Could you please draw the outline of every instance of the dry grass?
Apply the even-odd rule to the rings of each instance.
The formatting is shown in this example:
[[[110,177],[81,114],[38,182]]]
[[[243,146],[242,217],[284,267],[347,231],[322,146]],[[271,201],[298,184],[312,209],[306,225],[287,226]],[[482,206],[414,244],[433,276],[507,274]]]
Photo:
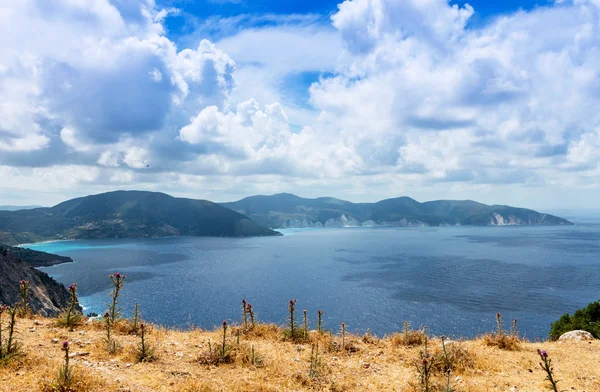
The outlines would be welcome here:
[[[115,355],[107,354],[102,325],[84,324],[72,331],[56,327],[55,320],[40,318],[18,320],[18,337],[23,347],[23,355],[0,369],[0,392],[51,390],[63,357],[60,345],[64,339],[71,342],[72,363],[76,368],[77,391],[97,392],[154,391],[214,392],[229,391],[419,391],[418,380],[414,364],[422,348],[419,344],[405,345],[401,334],[383,338],[368,335],[360,336],[346,335],[346,349],[342,349],[340,336],[311,332],[307,341],[300,343],[284,341],[280,327],[258,324],[254,330],[241,333],[238,346],[236,327],[228,329],[227,343],[230,347],[229,362],[199,363],[198,358],[208,350],[209,341],[218,348],[222,340],[222,328],[212,331],[180,331],[154,327],[148,335],[148,340],[156,349],[156,361],[149,363],[136,363],[136,348],[140,337],[131,334],[125,322],[114,334],[121,348]],[[456,389],[464,392],[505,391],[542,392],[546,390],[545,375],[539,367],[536,349],[541,348],[549,351],[561,389],[579,391],[600,391],[600,368],[596,365],[600,354],[600,341],[586,342],[569,342],[519,343],[519,350],[511,351],[488,345],[484,338],[447,344],[447,349],[453,363],[452,384]],[[319,364],[314,373],[309,375],[312,347],[319,343]],[[429,339],[429,351],[435,356],[441,356],[441,340]],[[441,386],[446,378],[442,364],[434,372],[435,385]]]
[[[485,343],[489,346],[497,347],[506,350],[515,351],[520,349],[520,340],[517,336],[504,334],[492,333],[483,336],[482,338]]]

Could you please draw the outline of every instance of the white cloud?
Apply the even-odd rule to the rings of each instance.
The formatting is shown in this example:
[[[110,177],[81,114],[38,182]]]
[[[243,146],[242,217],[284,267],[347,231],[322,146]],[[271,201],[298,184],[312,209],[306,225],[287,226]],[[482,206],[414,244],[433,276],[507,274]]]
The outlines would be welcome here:
[[[310,195],[331,195],[372,199],[406,193],[421,198],[464,197],[507,203],[563,188],[588,194],[600,186],[600,8],[596,0],[578,0],[499,17],[483,26],[465,27],[474,11],[470,6],[450,6],[446,0],[355,0],[343,2],[326,27],[315,16],[269,17],[265,27],[239,28],[245,19],[218,21],[227,32],[214,44],[192,33],[190,48],[181,49],[167,37],[163,22],[176,9],[158,9],[152,0],[102,0],[60,1],[24,0],[0,7],[0,176],[7,190],[46,188],[65,193],[87,183],[87,189],[101,190],[121,186],[155,189],[221,200],[256,192],[295,191]],[[308,74],[322,74],[307,92],[286,86],[290,79]],[[290,93],[304,96],[302,105]]]

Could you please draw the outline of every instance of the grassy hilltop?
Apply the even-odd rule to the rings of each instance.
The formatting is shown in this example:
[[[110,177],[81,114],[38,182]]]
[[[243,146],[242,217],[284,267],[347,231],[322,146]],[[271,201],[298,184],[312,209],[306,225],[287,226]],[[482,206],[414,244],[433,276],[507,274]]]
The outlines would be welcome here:
[[[448,379],[452,391],[546,391],[549,385],[539,364],[537,349],[548,350],[561,390],[600,391],[600,369],[597,365],[600,342],[547,342],[533,343],[512,338],[512,333],[507,333],[504,339],[509,343],[504,349],[498,346],[498,334],[461,342],[446,342],[444,355],[440,338],[428,338],[420,331],[401,332],[382,338],[369,335],[342,334],[339,326],[327,326],[332,332],[317,332],[313,322],[305,336],[301,315],[293,338],[288,328],[255,323],[221,326],[209,331],[197,329],[183,331],[146,325],[144,336],[148,357],[140,361],[140,326],[134,327],[132,321],[122,319],[112,325],[112,340],[116,342],[114,352],[108,349],[105,321],[85,322],[71,329],[57,326],[57,319],[30,316],[16,320],[20,353],[8,362],[0,363],[0,391],[172,391],[185,392],[234,391],[425,391],[419,371],[423,369],[423,353],[426,341],[430,366],[429,391],[447,391]],[[64,369],[63,341],[69,341],[69,365],[72,386],[63,390],[57,381],[60,369]]]

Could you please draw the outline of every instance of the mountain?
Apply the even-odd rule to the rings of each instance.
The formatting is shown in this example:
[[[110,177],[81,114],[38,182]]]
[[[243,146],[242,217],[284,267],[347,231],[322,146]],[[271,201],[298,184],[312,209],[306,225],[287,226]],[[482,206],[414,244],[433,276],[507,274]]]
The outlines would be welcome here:
[[[0,242],[8,244],[45,240],[66,239],[139,238],[173,236],[215,236],[226,237],[267,236],[280,235],[275,231],[259,226],[246,216],[209,201],[177,198],[162,193],[138,191],[117,191],[69,200],[53,207],[14,211],[0,211]]]
[[[19,301],[19,284],[20,280],[27,280],[31,282],[30,295],[30,304],[33,311],[46,316],[56,316],[68,306],[70,297],[69,293],[63,285],[58,283],[45,273],[37,270],[22,260],[13,252],[14,248],[4,246],[0,246],[0,303],[12,306]]]
[[[221,203],[226,207],[246,215],[259,224],[273,228],[316,227],[369,226],[437,226],[460,225],[571,225],[569,221],[552,215],[540,213],[532,210],[501,205],[487,205],[469,200],[461,201],[443,200],[420,203],[410,197],[402,197],[383,200],[376,203],[353,203],[348,201],[327,197],[312,199],[303,198],[290,194],[284,193],[270,196],[251,196],[235,202]]]
[[[40,208],[41,206],[34,205],[26,206],[3,205],[0,205],[0,211],[15,211],[25,209],[29,209]]]

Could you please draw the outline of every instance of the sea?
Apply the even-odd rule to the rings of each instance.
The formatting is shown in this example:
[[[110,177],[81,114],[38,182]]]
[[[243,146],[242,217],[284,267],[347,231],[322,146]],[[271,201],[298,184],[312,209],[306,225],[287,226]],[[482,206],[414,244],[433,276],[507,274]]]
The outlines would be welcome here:
[[[138,302],[144,319],[161,325],[180,328],[213,328],[225,320],[236,323],[242,319],[242,298],[252,304],[258,321],[286,324],[289,300],[297,299],[298,319],[306,308],[311,328],[315,328],[318,310],[323,310],[323,327],[337,333],[343,321],[348,331],[361,334],[368,331],[379,336],[403,330],[405,321],[414,329],[426,327],[429,333],[469,339],[496,329],[496,312],[501,314],[505,329],[511,330],[514,318],[520,334],[531,340],[547,339],[551,323],[565,313],[570,313],[600,298],[600,213],[577,213],[560,215],[574,222],[575,226],[431,227],[296,229],[282,230],[282,237],[229,238],[187,237],[62,241],[23,245],[29,248],[71,257],[75,262],[40,269],[66,285],[77,282],[84,312],[103,314],[107,307],[111,286],[109,275],[116,272],[127,275],[119,303],[124,316],[129,317]]]

